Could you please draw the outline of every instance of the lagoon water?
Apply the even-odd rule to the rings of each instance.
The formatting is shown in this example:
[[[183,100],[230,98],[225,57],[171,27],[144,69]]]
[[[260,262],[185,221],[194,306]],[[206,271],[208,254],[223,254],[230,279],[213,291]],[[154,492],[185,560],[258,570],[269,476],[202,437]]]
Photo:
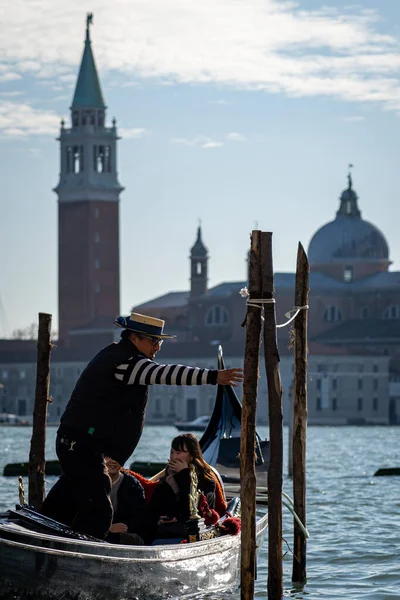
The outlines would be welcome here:
[[[349,600],[379,600],[400,599],[400,477],[373,477],[374,472],[381,467],[400,466],[400,427],[309,427],[307,435],[307,526],[310,533],[307,549],[307,568],[308,582],[303,590],[293,589],[291,585],[292,557],[289,550],[284,559],[284,596],[296,600],[344,599]],[[175,428],[147,426],[135,454],[135,460],[165,461],[168,457],[170,440],[177,434]],[[22,427],[0,427],[0,473],[6,463],[28,460],[31,429]],[[0,476],[0,512],[12,506],[18,499],[18,483],[16,478],[5,478]],[[267,599],[267,541],[265,541],[258,563],[258,575],[255,598]],[[56,427],[47,427],[46,457],[50,460],[56,458],[54,448]],[[284,508],[283,535],[288,544],[292,548],[292,519]],[[287,430],[285,429],[285,441],[284,490],[292,496],[291,481],[287,476]],[[236,593],[209,597],[213,600],[236,600],[241,596]],[[268,436],[268,429],[260,427],[260,434]],[[57,479],[48,477],[47,488]]]

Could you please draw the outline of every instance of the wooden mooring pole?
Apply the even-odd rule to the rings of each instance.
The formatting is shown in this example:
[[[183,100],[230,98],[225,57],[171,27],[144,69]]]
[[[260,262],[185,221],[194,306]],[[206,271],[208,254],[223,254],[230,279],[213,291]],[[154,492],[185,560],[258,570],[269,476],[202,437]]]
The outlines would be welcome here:
[[[282,540],[282,498],[283,476],[283,425],[282,402],[282,390],[279,366],[280,357],[278,352],[275,307],[274,302],[264,304],[264,353],[268,390],[269,412],[270,448],[270,459],[268,473],[268,600],[281,600],[283,595]],[[272,233],[261,232],[261,262],[262,284],[262,297],[273,301],[274,284],[272,252]]]
[[[293,441],[292,445],[293,469],[293,489],[294,509],[300,520],[306,528],[306,441],[307,419],[307,334],[308,312],[307,308],[308,304],[309,280],[309,264],[305,251],[299,242],[297,258],[295,297],[295,307],[304,307],[297,315],[294,322],[294,347],[295,357],[294,376]],[[306,583],[306,539],[295,520],[294,522],[294,545],[292,575],[292,582],[302,584]]]
[[[246,327],[246,341],[244,365],[244,377],[242,403],[241,438],[240,454],[241,498],[241,523],[241,600],[253,600],[256,563],[256,485],[255,462],[256,419],[257,396],[259,373],[259,361],[261,326],[261,306],[247,306]],[[251,243],[249,265],[249,300],[261,298],[261,231],[253,231],[251,237]]]
[[[37,364],[36,385],[33,418],[33,424],[29,458],[29,468],[28,472],[29,480],[29,504],[36,510],[40,509],[45,495],[44,481],[45,473],[45,451],[47,408],[47,404],[49,400],[50,368],[50,354],[52,346],[50,340],[52,315],[44,313],[39,313],[39,322],[37,352]]]

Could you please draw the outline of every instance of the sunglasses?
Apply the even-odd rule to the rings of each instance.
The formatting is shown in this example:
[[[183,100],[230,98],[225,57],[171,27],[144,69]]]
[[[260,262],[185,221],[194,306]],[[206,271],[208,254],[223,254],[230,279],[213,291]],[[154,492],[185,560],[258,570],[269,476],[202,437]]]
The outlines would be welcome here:
[[[164,340],[156,338],[144,335],[141,335],[142,338],[146,339],[151,341],[153,346],[155,347],[157,346],[161,346]]]

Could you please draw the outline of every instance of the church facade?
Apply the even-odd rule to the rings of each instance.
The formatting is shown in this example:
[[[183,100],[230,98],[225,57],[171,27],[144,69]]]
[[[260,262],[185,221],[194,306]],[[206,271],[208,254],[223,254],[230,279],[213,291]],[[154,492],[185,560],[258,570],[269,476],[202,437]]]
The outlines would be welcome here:
[[[400,354],[400,272],[389,271],[390,264],[388,245],[384,236],[374,225],[362,219],[358,204],[358,199],[349,173],[347,187],[341,195],[339,207],[334,219],[319,229],[309,243],[308,254],[310,265],[310,294],[309,331],[310,341],[332,348],[346,347],[349,351],[368,351],[379,355],[395,357]],[[241,326],[245,311],[245,304],[239,292],[247,285],[247,281],[222,282],[212,288],[208,288],[209,252],[203,241],[200,226],[190,254],[190,290],[183,292],[170,292],[134,307],[137,312],[148,312],[168,321],[169,328],[179,333],[179,339],[195,343],[230,342],[244,342],[244,330]],[[294,306],[295,273],[278,273],[274,274],[277,320],[281,324],[286,320],[285,314]]]

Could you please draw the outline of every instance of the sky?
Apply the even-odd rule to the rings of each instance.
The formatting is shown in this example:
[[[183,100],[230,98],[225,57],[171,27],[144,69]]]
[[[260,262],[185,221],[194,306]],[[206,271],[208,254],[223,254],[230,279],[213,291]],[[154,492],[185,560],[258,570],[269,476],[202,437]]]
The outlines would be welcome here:
[[[375,224],[387,237],[393,270],[400,270],[399,202],[400,82],[400,3],[396,0],[364,0],[360,3],[312,0],[112,0],[14,0],[11,11],[6,0],[0,2],[0,338],[38,321],[37,312],[50,312],[57,330],[57,197],[53,191],[59,176],[59,149],[57,141],[61,117],[69,123],[69,111],[83,48],[86,12],[93,12],[92,43],[106,104],[108,123],[116,116],[119,131],[118,174],[124,188],[120,206],[121,258],[121,314],[128,314],[132,306],[167,292],[189,289],[189,253],[201,219],[204,242],[210,251],[209,284],[245,279],[250,230],[256,228],[273,232],[274,271],[294,271],[299,240],[306,249],[315,230],[335,217],[341,191],[347,186],[348,163],[353,163],[353,180],[363,218]]]

